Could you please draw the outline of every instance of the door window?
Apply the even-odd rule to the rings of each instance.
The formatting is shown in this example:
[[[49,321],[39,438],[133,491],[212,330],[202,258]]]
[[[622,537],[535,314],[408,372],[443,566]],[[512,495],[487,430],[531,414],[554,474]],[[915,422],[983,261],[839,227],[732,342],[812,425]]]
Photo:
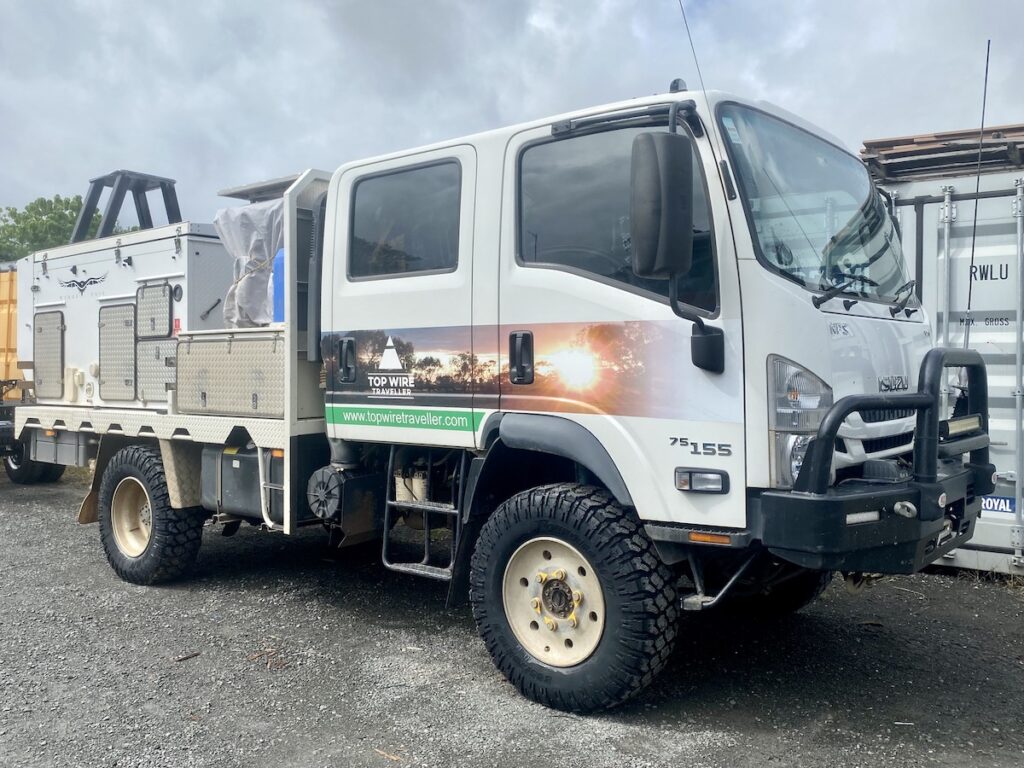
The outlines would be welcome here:
[[[458,262],[461,174],[460,163],[452,160],[367,177],[356,182],[353,191],[349,273],[350,278],[373,278],[454,271]]]
[[[633,273],[630,230],[630,171],[633,140],[638,133],[652,130],[652,126],[616,129],[530,145],[521,153],[519,165],[519,213],[518,246],[519,262],[525,265],[554,267],[655,297],[668,297],[669,281],[639,277]],[[718,301],[714,249],[706,187],[699,158],[694,148],[694,250],[691,271],[678,279],[680,301],[711,313],[717,309]]]

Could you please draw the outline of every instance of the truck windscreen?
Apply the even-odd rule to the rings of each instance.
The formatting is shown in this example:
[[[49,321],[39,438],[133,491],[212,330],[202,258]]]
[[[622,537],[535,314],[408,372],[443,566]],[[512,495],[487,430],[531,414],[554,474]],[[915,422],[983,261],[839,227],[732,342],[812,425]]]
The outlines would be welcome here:
[[[806,131],[756,109],[728,103],[720,108],[719,119],[738,179],[759,260],[769,268],[816,292],[847,284],[842,292],[866,299],[894,302],[908,278],[897,232],[861,161],[844,150]]]

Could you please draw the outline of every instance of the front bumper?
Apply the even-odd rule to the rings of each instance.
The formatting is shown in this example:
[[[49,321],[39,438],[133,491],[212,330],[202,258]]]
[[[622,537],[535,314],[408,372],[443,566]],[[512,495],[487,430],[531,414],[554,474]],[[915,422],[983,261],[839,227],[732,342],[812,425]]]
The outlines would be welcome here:
[[[763,491],[759,498],[763,527],[762,543],[777,556],[806,568],[900,574],[914,573],[971,538],[981,507],[981,497],[993,491],[995,467],[989,462],[987,387],[985,367],[979,354],[972,350],[935,349],[929,352],[922,364],[918,393],[843,397],[826,415],[809,449],[793,491]],[[834,487],[828,487],[836,436],[847,415],[855,411],[886,408],[912,408],[917,411],[912,478],[899,482],[848,481]],[[946,367],[964,367],[968,374],[968,414],[980,416],[981,430],[954,439],[940,440],[940,401],[943,372]]]

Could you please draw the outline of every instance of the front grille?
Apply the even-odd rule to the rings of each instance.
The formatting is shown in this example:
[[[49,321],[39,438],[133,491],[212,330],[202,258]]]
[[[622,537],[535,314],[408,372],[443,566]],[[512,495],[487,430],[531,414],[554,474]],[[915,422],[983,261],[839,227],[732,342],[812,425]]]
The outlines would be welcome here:
[[[913,440],[914,432],[908,432],[903,434],[863,440],[862,442],[865,452],[869,454],[885,451],[909,445]]]
[[[897,448],[910,445],[913,440],[913,431],[902,434],[889,436],[878,438],[866,439],[862,441],[862,447],[866,454],[872,454]],[[837,438],[835,445],[835,452],[846,454],[848,451],[845,441],[841,438]]]
[[[866,423],[876,423],[906,418],[915,415],[916,411],[912,408],[890,408],[888,409],[879,409],[865,410],[860,412],[862,420]]]

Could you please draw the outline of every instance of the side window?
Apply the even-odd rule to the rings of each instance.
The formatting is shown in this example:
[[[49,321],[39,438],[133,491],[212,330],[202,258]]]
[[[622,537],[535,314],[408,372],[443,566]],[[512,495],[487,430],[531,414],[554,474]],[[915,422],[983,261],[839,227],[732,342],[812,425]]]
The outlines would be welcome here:
[[[617,129],[531,145],[521,153],[519,165],[520,200],[518,240],[519,261],[526,265],[556,266],[602,280],[620,283],[643,292],[668,297],[669,281],[637,277],[631,269],[630,208],[630,169],[633,138],[652,127]],[[691,272],[679,278],[679,295],[681,302],[712,312],[717,308],[718,299],[710,214],[701,164],[694,149],[694,251]]]
[[[461,169],[455,160],[368,176],[355,183],[352,196],[349,254],[349,277],[366,278],[455,270],[458,260]]]

